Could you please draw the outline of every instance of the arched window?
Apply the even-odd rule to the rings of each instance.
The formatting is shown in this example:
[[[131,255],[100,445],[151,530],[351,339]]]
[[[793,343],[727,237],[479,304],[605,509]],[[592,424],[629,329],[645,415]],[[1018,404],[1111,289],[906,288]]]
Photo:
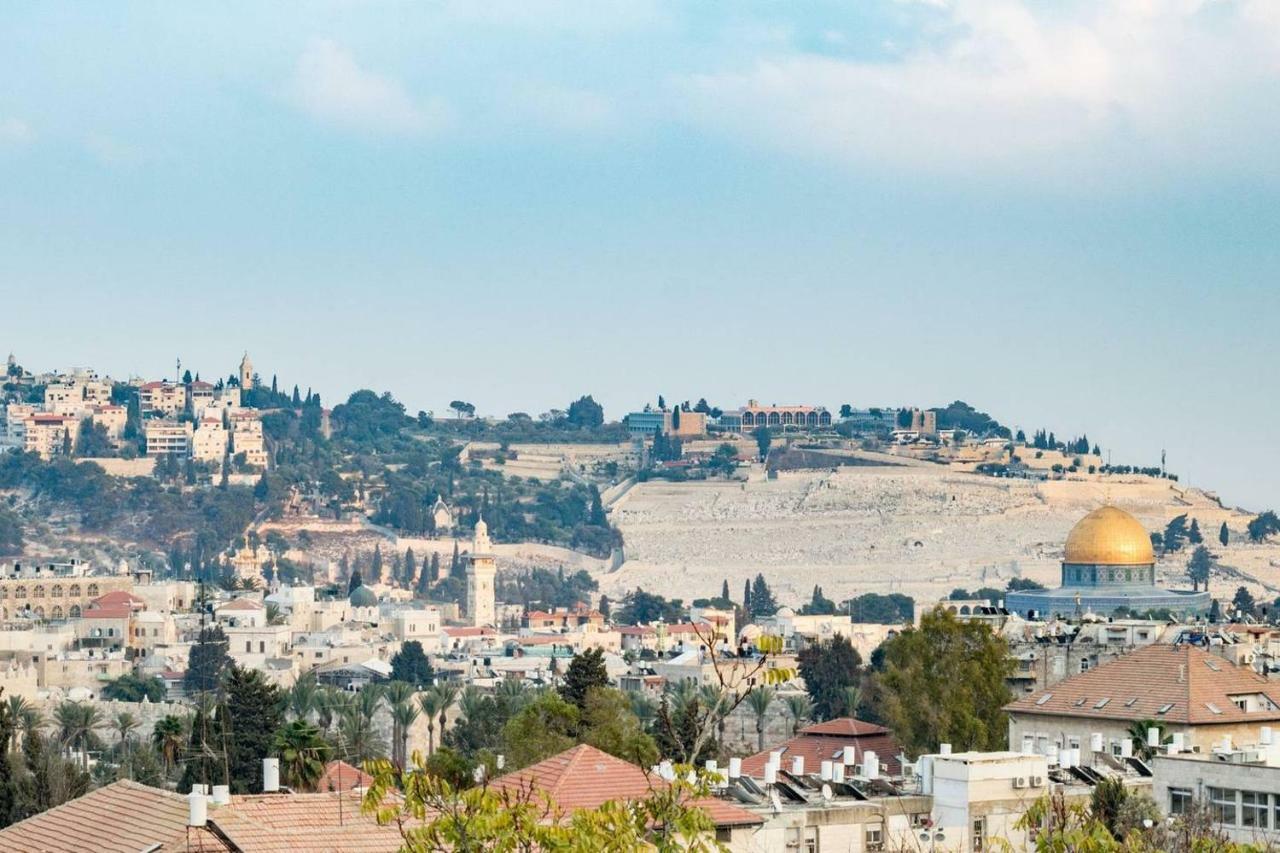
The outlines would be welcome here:
[[[81,615],[81,608],[78,604],[70,606],[69,613],[70,618],[79,618]]]
[[[38,584],[34,586],[32,593],[32,598],[44,598],[46,591],[43,585]]]
[[[54,584],[51,589],[51,597],[58,598],[63,597],[64,592],[62,586],[59,584]]]
[[[742,422],[743,426],[754,426],[755,420],[753,413],[749,411],[742,413]]]
[[[825,411],[820,414],[819,419],[820,424],[824,426],[829,426],[831,423],[832,417],[830,412]]]
[[[960,615],[971,615],[971,608],[967,605],[962,605],[960,608]]]
[[[55,620],[59,620],[63,619],[64,615],[63,610],[61,606],[56,605],[52,607],[51,614],[51,618]]]
[[[807,415],[807,421],[810,426],[813,426],[817,424],[817,414],[814,412],[809,412]]]
[[[8,588],[4,586],[0,586],[0,600],[6,600],[8,597]]]
[[[14,599],[25,599],[27,595],[27,589],[23,586],[19,585],[14,588]]]
[[[79,584],[72,584],[69,588],[68,593],[69,597],[80,597],[82,593]]]
[[[781,418],[782,424],[787,425],[792,425],[794,421],[793,413],[789,412],[783,412]]]
[[[88,584],[87,595],[92,598],[100,595],[98,584]]]
[[[776,411],[768,413],[768,424],[772,426],[777,426],[781,424],[780,414]]]
[[[36,607],[34,611],[34,617],[39,620],[43,621],[46,617],[45,616],[45,610],[42,606],[40,607]]]

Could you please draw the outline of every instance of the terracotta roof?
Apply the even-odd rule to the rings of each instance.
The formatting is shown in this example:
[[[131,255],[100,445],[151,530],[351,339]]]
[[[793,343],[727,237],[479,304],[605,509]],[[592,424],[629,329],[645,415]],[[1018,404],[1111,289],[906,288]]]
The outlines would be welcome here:
[[[401,848],[403,840],[395,823],[380,827],[374,818],[360,814],[360,796],[353,792],[281,795],[275,794],[233,796],[231,806],[211,807],[209,813],[210,822],[235,846],[246,853],[393,853]]]
[[[132,614],[132,609],[127,605],[111,605],[104,607],[94,606],[84,610],[81,615],[83,619],[128,619]]]
[[[328,763],[316,786],[316,790],[322,792],[328,792],[341,790],[346,791],[358,787],[369,787],[374,781],[373,777],[354,766],[342,760],[335,760]]]
[[[125,590],[116,590],[107,593],[99,597],[92,600],[93,604],[101,607],[125,605],[131,607],[145,607],[147,601]]]
[[[884,727],[851,718],[839,718],[802,729],[798,735],[781,744],[743,759],[742,768],[746,775],[761,776],[771,752],[781,750],[783,759],[782,768],[790,770],[790,759],[803,755],[806,774],[819,772],[823,760],[843,760],[843,751],[848,744],[854,746],[856,757],[860,763],[864,751],[874,751],[880,763],[888,765],[891,775],[901,771],[899,758],[900,748],[892,734]]]
[[[105,853],[136,853],[158,843],[164,851],[186,850],[188,806],[184,796],[129,781],[118,781],[0,831],[0,852],[11,853],[77,853],[90,850]],[[224,851],[230,849],[211,833],[201,833],[199,844],[192,838],[193,849]]]
[[[639,767],[584,743],[523,769],[495,779],[490,787],[498,792],[519,795],[535,792],[545,793],[566,813],[579,809],[593,809],[608,801],[642,799],[655,787],[666,785],[661,780],[648,775]],[[712,798],[696,801],[719,826],[757,825],[763,822],[759,817],[733,804]]]
[[[1019,698],[1004,708],[1011,713],[1122,720],[1156,719],[1186,724],[1209,724],[1280,721],[1280,687],[1246,667],[1240,667],[1191,645],[1149,645],[1040,691]],[[1273,709],[1245,712],[1236,706],[1231,697],[1245,694],[1266,696]]]
[[[484,636],[496,636],[496,631],[490,628],[480,627],[460,627],[443,627],[442,632],[449,636],[454,638]]]

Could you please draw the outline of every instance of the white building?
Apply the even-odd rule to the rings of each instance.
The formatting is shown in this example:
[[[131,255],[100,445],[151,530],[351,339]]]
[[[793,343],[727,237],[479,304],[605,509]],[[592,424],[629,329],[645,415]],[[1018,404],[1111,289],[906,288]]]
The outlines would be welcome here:
[[[158,420],[150,420],[145,423],[146,452],[148,456],[170,455],[185,458],[190,455],[193,432],[192,425],[188,422],[181,422]]]
[[[487,525],[481,517],[476,523],[471,554],[467,557],[466,579],[467,587],[467,616],[473,626],[496,625],[495,583],[496,577],[496,562],[487,530]]]
[[[1182,814],[1194,800],[1207,804],[1218,827],[1234,842],[1258,845],[1259,849],[1268,849],[1280,843],[1280,743],[1270,727],[1262,727],[1260,743],[1243,746],[1235,745],[1226,735],[1209,751],[1190,752],[1181,737],[1151,760],[1153,774],[1153,797],[1160,808],[1171,816]]]

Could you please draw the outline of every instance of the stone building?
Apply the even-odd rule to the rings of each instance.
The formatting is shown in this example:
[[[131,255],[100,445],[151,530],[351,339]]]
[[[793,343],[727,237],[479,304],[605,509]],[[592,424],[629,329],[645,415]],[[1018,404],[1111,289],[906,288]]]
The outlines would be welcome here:
[[[495,625],[496,620],[495,582],[496,576],[496,562],[487,530],[487,525],[481,517],[476,523],[471,553],[467,555],[466,581],[467,591],[467,617],[473,626]]]

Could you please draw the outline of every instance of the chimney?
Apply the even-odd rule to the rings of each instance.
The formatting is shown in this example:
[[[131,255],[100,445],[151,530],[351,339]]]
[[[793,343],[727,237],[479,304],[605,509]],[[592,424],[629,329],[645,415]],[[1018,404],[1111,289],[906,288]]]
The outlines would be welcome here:
[[[192,827],[204,827],[207,823],[207,802],[204,794],[198,790],[202,786],[196,785],[188,796],[189,815],[187,826]]]
[[[278,758],[271,757],[262,759],[263,779],[263,793],[274,793],[278,792],[280,788],[279,777],[279,762]]]

